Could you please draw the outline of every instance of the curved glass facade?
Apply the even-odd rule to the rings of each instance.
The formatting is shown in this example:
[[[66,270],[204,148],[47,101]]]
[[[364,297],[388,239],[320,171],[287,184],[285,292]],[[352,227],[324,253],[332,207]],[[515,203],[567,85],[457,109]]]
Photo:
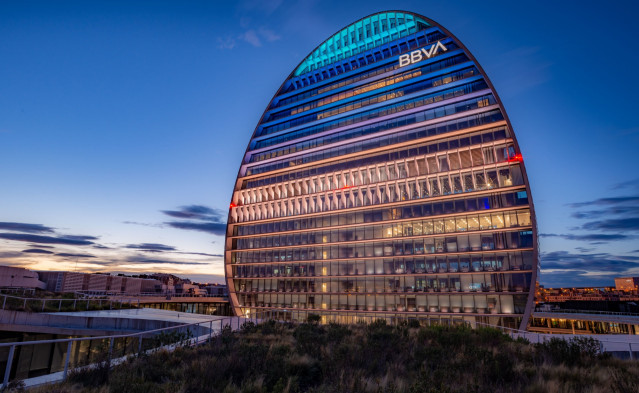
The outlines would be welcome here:
[[[276,93],[257,126],[241,164],[230,207],[225,248],[225,272],[235,315],[303,321],[310,314],[320,314],[323,320],[355,321],[359,318],[416,319],[432,322],[480,322],[524,329],[532,307],[538,263],[535,216],[522,156],[504,109],[485,72],[459,40],[440,25],[420,15],[399,11],[374,14],[351,24],[326,40],[298,65]]]

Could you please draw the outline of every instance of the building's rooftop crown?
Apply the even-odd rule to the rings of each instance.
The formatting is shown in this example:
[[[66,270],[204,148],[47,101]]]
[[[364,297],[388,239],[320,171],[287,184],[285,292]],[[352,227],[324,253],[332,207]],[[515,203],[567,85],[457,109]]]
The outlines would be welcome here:
[[[321,44],[306,58],[302,62],[293,75],[297,76],[334,62],[354,55],[389,41],[409,35],[430,25],[427,21],[413,14],[396,11],[391,12],[382,12],[361,19],[343,29],[329,38]]]

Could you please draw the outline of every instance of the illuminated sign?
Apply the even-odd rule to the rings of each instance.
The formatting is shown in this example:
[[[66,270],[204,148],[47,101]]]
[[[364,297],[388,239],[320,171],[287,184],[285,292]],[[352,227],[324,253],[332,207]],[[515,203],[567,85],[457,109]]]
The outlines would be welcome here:
[[[447,51],[447,49],[439,40],[437,43],[432,45],[428,50],[424,48],[399,56],[399,67],[401,67],[421,61],[425,59],[429,59],[437,53],[440,48],[443,51]]]

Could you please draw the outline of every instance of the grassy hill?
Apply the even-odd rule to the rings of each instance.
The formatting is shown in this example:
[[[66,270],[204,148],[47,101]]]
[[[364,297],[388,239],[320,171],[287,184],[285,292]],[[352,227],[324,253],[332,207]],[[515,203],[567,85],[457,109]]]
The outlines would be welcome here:
[[[555,339],[545,344],[531,344],[523,340],[514,340],[494,329],[471,329],[464,327],[448,327],[390,326],[381,321],[368,325],[320,325],[312,321],[304,324],[293,325],[268,322],[260,325],[246,324],[240,332],[233,333],[228,328],[213,344],[195,348],[186,348],[135,358],[109,371],[106,367],[75,373],[62,385],[41,387],[38,392],[225,392],[432,392],[639,392],[639,362],[620,360],[598,354],[598,341],[578,338],[570,342]]]

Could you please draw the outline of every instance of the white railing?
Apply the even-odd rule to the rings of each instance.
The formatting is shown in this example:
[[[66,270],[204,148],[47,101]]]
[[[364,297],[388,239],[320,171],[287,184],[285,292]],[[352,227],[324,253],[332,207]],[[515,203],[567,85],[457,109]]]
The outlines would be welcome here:
[[[0,295],[1,298],[2,310],[27,311],[37,312],[54,311],[63,311],[63,306],[70,311],[85,310],[90,310],[92,305],[100,309],[107,306],[111,309],[118,308],[123,308],[123,306],[135,307],[139,308],[140,304],[139,299],[135,298],[121,299],[75,299],[53,298],[27,298],[8,295]]]
[[[524,338],[530,342],[539,344],[547,342],[554,338],[569,340],[576,337],[587,337],[592,338],[599,342],[599,347],[600,353],[607,352],[628,352],[630,359],[634,359],[633,344],[635,345],[635,350],[639,349],[639,342],[632,342],[631,339],[638,336],[626,335],[619,336],[597,335],[593,337],[594,335],[553,334],[531,332],[478,322],[470,323],[470,324],[497,329],[508,335],[513,339],[520,338]],[[619,340],[620,337],[628,338],[628,340]]]
[[[586,310],[564,309],[554,309],[545,311],[540,309],[533,312],[533,318],[535,312],[540,313],[555,313],[559,314],[563,313],[578,314],[592,314],[596,315],[617,316],[632,316],[639,317],[639,313],[625,312],[600,311],[594,310]]]
[[[0,343],[0,350],[8,347],[9,351],[3,377],[2,388],[7,388],[17,347],[24,347],[32,345],[53,344],[66,344],[66,351],[63,370],[60,380],[66,380],[70,366],[74,342],[77,348],[84,341],[96,341],[108,342],[107,360],[109,367],[113,364],[114,343],[118,339],[137,339],[137,351],[126,353],[126,344],[120,362],[130,355],[141,354],[143,350],[147,351],[170,347],[169,350],[180,345],[198,345],[208,342],[212,343],[212,339],[220,334],[225,326],[229,326],[233,330],[239,330],[244,322],[260,323],[256,318],[251,319],[240,317],[227,317],[186,324],[134,333],[104,336],[49,340],[30,341],[20,342]],[[150,348],[143,348],[143,339],[155,339],[159,333],[172,332],[187,334],[169,345],[160,341],[156,341],[157,346],[153,346],[153,340]],[[48,366],[53,370],[53,363]],[[191,337],[192,329],[195,334]],[[90,352],[86,355],[90,357]]]

